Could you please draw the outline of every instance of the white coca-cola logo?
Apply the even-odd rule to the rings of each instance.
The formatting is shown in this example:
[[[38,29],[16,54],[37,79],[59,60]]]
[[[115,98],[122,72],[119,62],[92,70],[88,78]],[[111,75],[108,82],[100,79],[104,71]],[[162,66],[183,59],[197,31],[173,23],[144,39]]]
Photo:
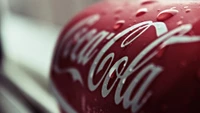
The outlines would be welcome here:
[[[83,87],[85,85],[81,75],[79,71],[76,67],[72,67],[60,68],[58,64],[58,60],[60,55],[64,57],[70,56],[70,60],[84,66],[86,66],[88,62],[94,59],[89,71],[87,85],[90,91],[94,91],[101,87],[101,94],[104,99],[109,95],[112,90],[116,93],[113,98],[115,103],[118,105],[122,103],[124,109],[131,108],[132,113],[136,113],[140,110],[153,94],[152,90],[148,91],[146,90],[152,82],[161,74],[164,69],[165,68],[161,66],[149,61],[157,55],[160,50],[168,46],[176,44],[185,43],[200,42],[200,36],[194,36],[190,37],[185,35],[187,33],[192,29],[192,24],[186,24],[178,27],[170,31],[169,32],[164,22],[159,22],[145,21],[134,25],[124,30],[117,34],[105,30],[101,31],[95,28],[91,29],[92,26],[97,23],[100,18],[100,15],[93,15],[82,20],[70,29],[62,40],[62,42],[58,48],[57,54],[55,60],[56,60],[56,64],[54,68],[57,73],[70,73],[72,76],[74,81],[79,81]],[[114,59],[117,53],[111,52],[108,54],[109,47],[115,46],[115,42],[119,40],[123,40],[121,44],[122,49],[127,46],[138,38],[152,26],[155,27],[156,34],[158,38],[145,47],[134,59],[130,60],[129,56],[125,56],[115,62]],[[65,110],[71,113],[76,113],[76,110],[67,103],[67,101],[64,102],[60,99],[64,106]],[[136,75],[123,94],[122,91],[127,79],[133,74]],[[148,73],[147,79],[141,84],[137,90],[137,92],[131,100],[132,91],[135,91],[139,83]],[[113,73],[117,76],[114,81],[114,82],[110,88],[107,86],[110,80]],[[104,73],[99,81],[95,84],[93,81],[95,76],[97,76],[100,72]],[[102,48],[98,48],[98,45],[104,40],[109,40]],[[71,48],[74,39],[77,41],[75,47]],[[61,51],[62,48],[66,48],[64,52]],[[87,41],[88,41],[86,45],[82,46]],[[115,85],[118,88],[114,89]],[[123,66],[122,69],[118,67]],[[132,62],[129,65],[128,62]],[[103,86],[99,86],[102,84],[103,82]],[[106,57],[102,58],[104,57],[106,53]],[[105,64],[108,63],[108,65]]]

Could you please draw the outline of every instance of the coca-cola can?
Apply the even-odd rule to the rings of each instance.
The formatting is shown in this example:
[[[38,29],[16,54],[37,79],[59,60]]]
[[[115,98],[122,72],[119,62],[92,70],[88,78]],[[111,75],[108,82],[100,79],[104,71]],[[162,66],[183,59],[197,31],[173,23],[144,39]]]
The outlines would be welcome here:
[[[200,1],[189,1],[142,0],[144,1],[129,0],[125,1],[121,0],[116,1],[113,0],[109,1],[103,1],[92,6],[84,10],[74,18],[65,27],[57,41],[51,68],[51,85],[53,92],[59,103],[62,113],[200,113],[200,53]]]

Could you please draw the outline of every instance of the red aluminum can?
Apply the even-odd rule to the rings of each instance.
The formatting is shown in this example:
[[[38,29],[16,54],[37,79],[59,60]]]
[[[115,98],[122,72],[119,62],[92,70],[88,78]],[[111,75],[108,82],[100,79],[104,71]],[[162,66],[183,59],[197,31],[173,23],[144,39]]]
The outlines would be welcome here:
[[[200,24],[200,1],[181,1],[149,0],[141,1],[129,0],[125,1],[121,0],[117,1],[103,1],[84,10],[74,18],[65,27],[57,41],[51,68],[51,87],[61,107],[63,113],[200,113]]]

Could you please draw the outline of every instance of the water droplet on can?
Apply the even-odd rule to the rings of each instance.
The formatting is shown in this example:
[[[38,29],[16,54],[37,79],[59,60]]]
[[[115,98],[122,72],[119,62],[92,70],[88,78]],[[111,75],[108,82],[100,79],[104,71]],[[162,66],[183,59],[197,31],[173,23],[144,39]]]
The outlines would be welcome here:
[[[114,78],[115,74],[113,73],[111,74],[109,74],[110,79],[111,78]]]
[[[119,20],[120,18],[120,16],[119,15],[115,15],[114,18],[115,20]]]
[[[107,11],[103,10],[101,13],[102,15],[106,15]]]
[[[117,30],[121,28],[125,23],[125,21],[124,20],[120,20],[118,21],[117,21],[113,27],[114,30]]]
[[[191,9],[186,9],[185,12],[187,13],[191,12]]]
[[[164,21],[172,17],[178,13],[179,11],[175,9],[166,9],[168,10],[164,10],[160,12],[157,16],[157,20],[160,21]]]
[[[148,9],[146,8],[143,8],[139,9],[136,13],[136,17],[137,17],[141,16],[148,12]]]
[[[95,98],[94,101],[97,101],[97,98]]]
[[[124,9],[120,7],[116,9],[115,13],[118,14],[122,12],[123,10]]]
[[[179,18],[183,19],[185,17],[182,16]]]
[[[84,95],[83,94],[81,101],[82,110],[85,111],[86,105],[86,99]]]
[[[125,77],[122,81],[123,85],[124,83],[125,85],[126,79]]]
[[[171,9],[176,9],[176,7],[172,7]]]
[[[178,21],[177,24],[179,26],[183,24],[183,21]]]
[[[122,66],[125,67],[127,65],[125,64]]]
[[[157,2],[157,0],[145,0],[141,2],[141,5],[151,4]]]
[[[131,68],[130,67],[129,72],[132,72],[134,70]]]
[[[165,49],[165,48],[162,49],[157,51],[159,52],[156,54],[156,58],[160,58],[164,55]]]
[[[188,6],[184,6],[184,9],[188,9],[189,7]]]
[[[78,40],[77,39],[73,39],[72,44],[75,45],[76,45],[76,44]]]
[[[180,63],[180,67],[184,68],[185,67],[187,66],[187,61],[181,61]]]
[[[94,62],[95,65],[97,65],[97,62]]]

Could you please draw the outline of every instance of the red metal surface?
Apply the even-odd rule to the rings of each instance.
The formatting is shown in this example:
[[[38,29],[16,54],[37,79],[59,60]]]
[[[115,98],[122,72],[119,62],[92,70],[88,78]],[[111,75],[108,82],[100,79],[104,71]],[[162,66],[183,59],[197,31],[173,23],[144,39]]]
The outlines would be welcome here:
[[[94,5],[83,11],[78,15],[65,27],[58,40],[54,55],[51,72],[52,85],[55,95],[60,103],[63,112],[76,113],[199,113],[200,96],[199,72],[200,48],[200,17],[199,13],[200,5],[199,1],[172,2],[163,0],[159,1],[138,2],[129,0],[131,1],[111,2],[104,2]]]

